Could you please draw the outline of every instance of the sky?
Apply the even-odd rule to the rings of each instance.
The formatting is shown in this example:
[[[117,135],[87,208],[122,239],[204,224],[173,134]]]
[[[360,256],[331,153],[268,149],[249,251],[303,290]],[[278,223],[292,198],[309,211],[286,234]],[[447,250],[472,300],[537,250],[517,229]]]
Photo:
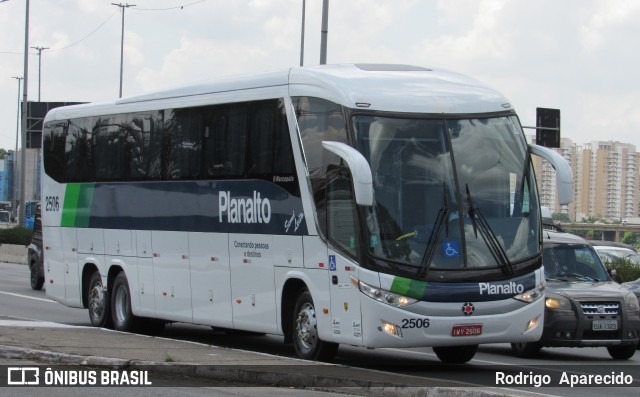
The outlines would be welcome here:
[[[634,144],[640,152],[640,54],[635,43],[640,34],[640,0],[329,0],[327,63],[397,63],[448,69],[474,77],[504,94],[517,111],[523,126],[535,126],[536,107],[561,109],[561,136],[582,144],[604,139]],[[286,69],[300,64],[302,0],[136,0],[125,10],[123,96],[136,95],[225,76]],[[29,47],[49,47],[41,53],[41,101],[101,102],[117,100],[119,92],[122,8],[112,5],[113,0],[30,0]],[[0,5],[0,148],[15,149],[18,111],[18,79],[24,74],[25,0],[8,0]],[[304,65],[320,64],[322,0],[306,0]],[[37,102],[39,69],[37,50],[29,49],[28,99]]]

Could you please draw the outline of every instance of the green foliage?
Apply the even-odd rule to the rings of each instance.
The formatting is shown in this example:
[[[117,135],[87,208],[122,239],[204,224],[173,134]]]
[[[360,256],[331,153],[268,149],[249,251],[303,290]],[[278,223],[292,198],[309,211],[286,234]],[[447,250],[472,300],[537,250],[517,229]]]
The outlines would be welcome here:
[[[32,237],[33,232],[29,229],[22,226],[15,226],[15,227],[3,229],[0,229],[0,244],[11,244],[22,245],[26,246],[30,244]]]
[[[618,259],[606,263],[607,269],[611,269],[616,271],[616,276],[612,278],[619,283],[637,280],[636,279],[640,278],[640,266],[631,262],[627,259]]]
[[[635,245],[639,243],[638,233],[631,232],[627,231],[628,232],[624,232],[623,238],[621,240],[622,243],[630,245]]]
[[[570,222],[570,219],[568,214],[564,213],[553,213],[552,215],[552,219],[555,221],[563,222],[566,223]]]

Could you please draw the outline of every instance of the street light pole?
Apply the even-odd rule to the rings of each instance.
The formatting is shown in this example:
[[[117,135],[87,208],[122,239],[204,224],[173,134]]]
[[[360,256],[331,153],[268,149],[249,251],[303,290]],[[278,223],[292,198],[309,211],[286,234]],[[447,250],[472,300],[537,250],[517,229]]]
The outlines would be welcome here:
[[[302,0],[302,17],[301,36],[301,40],[300,61],[300,66],[303,66],[304,60],[304,50],[305,28],[305,16],[306,0]]]
[[[112,5],[120,7],[122,10],[121,36],[121,48],[120,71],[120,79],[119,98],[123,97],[122,96],[123,76],[123,56],[124,34],[124,26],[125,8],[131,7],[135,7],[135,5],[126,3],[127,4],[117,3],[111,3]]]
[[[43,50],[50,49],[47,47],[41,47],[35,46],[37,47],[30,47],[37,50],[39,59],[38,62],[39,66],[38,81],[38,102],[42,101],[41,100],[41,55]]]
[[[328,24],[328,16],[329,0],[323,0],[322,22],[321,31],[321,39],[320,60],[320,64],[322,65],[326,64],[327,54],[327,46]]]
[[[20,202],[22,206],[18,214],[19,225],[24,225],[25,210],[25,193],[26,171],[26,145],[27,123],[28,93],[28,66],[29,44],[29,0],[26,0],[25,29],[24,58],[23,85],[22,118],[21,150],[20,157],[20,180]]]
[[[23,77],[12,77],[18,81],[17,111],[16,129],[16,133],[15,150],[13,158],[12,185],[11,193],[12,199],[11,209],[14,217],[17,211],[16,204],[16,199],[17,195],[16,188],[16,182],[18,177],[17,170],[17,164],[18,148],[20,125],[20,100],[21,82],[23,79]]]

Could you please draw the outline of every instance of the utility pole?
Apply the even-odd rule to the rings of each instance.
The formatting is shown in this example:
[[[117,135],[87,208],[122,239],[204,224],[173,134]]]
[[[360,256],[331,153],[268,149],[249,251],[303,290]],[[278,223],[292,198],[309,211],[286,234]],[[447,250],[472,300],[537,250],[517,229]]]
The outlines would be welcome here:
[[[28,66],[29,44],[29,0],[26,0],[25,32],[24,55],[23,87],[22,116],[21,150],[20,157],[20,194],[19,198],[21,205],[19,213],[18,212],[19,225],[24,225],[25,211],[25,193],[26,171],[26,145],[27,123],[28,97]]]
[[[305,14],[306,0],[302,0],[302,17],[301,36],[301,40],[300,61],[300,66],[303,66],[304,60],[304,49],[305,29]]]
[[[112,5],[120,7],[122,10],[121,36],[121,52],[120,67],[120,71],[119,98],[123,97],[122,96],[123,76],[123,56],[124,34],[124,26],[125,8],[131,7],[135,7],[137,5],[125,3],[127,4],[117,3],[111,3]]]
[[[20,122],[20,100],[21,82],[23,79],[23,77],[12,77],[18,81],[17,113],[16,129],[16,133],[15,150],[13,158],[12,185],[12,200],[11,209],[13,216],[17,215],[17,211],[16,200],[17,196],[16,187],[16,183],[18,179],[17,168],[18,144],[19,140]]]
[[[329,0],[323,0],[322,22],[321,31],[321,38],[320,61],[320,65],[326,64],[327,52],[327,46],[328,24],[328,16]]]
[[[42,101],[41,100],[41,55],[43,50],[50,49],[47,47],[41,47],[35,46],[37,47],[30,47],[37,50],[39,59],[38,61],[39,65],[39,72],[38,77],[39,75],[38,82],[38,102]]]

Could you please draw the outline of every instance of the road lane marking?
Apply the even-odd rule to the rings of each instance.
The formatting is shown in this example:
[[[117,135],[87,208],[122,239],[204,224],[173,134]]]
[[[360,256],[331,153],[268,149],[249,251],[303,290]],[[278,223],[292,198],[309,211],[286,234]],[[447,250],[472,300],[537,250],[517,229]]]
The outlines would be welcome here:
[[[0,327],[13,327],[44,328],[87,328],[70,325],[63,324],[44,321],[15,320],[0,320]]]
[[[50,299],[39,298],[26,295],[19,294],[2,291],[0,291],[0,294],[3,294],[18,297],[35,300],[47,302],[58,303]]]

